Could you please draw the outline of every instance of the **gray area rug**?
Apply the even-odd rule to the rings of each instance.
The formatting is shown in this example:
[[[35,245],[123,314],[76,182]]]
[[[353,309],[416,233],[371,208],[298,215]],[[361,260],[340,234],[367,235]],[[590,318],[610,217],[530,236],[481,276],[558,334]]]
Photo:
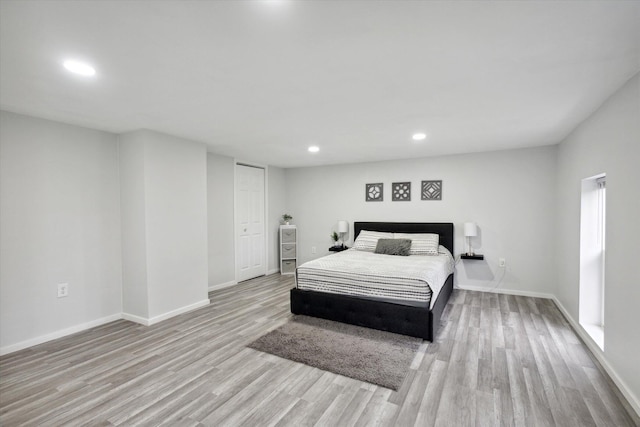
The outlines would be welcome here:
[[[249,347],[321,369],[398,391],[406,375],[413,359],[423,339],[340,323],[312,317],[297,315],[286,324],[264,335],[249,345]]]

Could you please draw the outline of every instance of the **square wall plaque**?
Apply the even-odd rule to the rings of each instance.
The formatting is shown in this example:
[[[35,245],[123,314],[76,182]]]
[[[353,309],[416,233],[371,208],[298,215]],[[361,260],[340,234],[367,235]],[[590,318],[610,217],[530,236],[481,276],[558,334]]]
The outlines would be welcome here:
[[[428,180],[426,181],[422,181],[421,192],[421,200],[442,200],[442,180]]]
[[[375,201],[383,201],[383,183],[373,183],[371,184],[366,184],[366,199],[364,199],[368,202]]]
[[[392,184],[392,201],[411,201],[411,182],[399,182]]]

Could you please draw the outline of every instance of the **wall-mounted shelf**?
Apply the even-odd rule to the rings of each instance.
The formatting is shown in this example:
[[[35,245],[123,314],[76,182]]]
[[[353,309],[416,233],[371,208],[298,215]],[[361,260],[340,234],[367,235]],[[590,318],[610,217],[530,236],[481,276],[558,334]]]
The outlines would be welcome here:
[[[462,254],[461,257],[461,259],[475,260],[484,260],[484,255],[480,254],[476,254],[472,255]]]

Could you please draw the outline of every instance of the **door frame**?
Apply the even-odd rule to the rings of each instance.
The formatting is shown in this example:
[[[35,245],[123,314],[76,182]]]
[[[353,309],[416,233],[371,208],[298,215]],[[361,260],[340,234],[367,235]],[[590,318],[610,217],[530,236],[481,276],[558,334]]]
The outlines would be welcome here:
[[[234,244],[233,252],[234,256],[234,275],[236,285],[239,279],[238,272],[238,258],[237,250],[239,246],[237,239],[238,222],[237,217],[238,208],[237,207],[237,167],[241,166],[259,168],[264,170],[264,216],[263,220],[264,226],[264,248],[265,260],[264,265],[265,275],[269,275],[269,250],[268,252],[270,238],[267,231],[268,227],[268,165],[261,164],[256,162],[241,160],[243,159],[234,158],[234,177],[233,194],[234,204],[233,208],[234,238],[233,240]]]

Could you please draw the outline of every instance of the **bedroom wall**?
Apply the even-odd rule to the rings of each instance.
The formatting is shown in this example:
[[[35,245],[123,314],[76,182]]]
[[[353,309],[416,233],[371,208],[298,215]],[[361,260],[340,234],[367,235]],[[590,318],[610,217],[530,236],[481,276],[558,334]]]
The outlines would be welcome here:
[[[151,137],[146,147],[145,177],[147,208],[147,273],[150,286],[149,314],[152,318],[208,302],[208,250],[207,227],[207,169],[206,148],[204,144],[154,132],[144,131]]]
[[[146,252],[147,254],[146,229],[145,173],[144,164],[144,147],[145,139],[143,134],[136,132],[133,132],[118,136],[119,146],[121,225],[123,284],[122,312],[145,319],[149,317]]]
[[[117,138],[112,134],[2,111],[0,117],[0,352],[5,353],[119,318],[121,309],[120,215]],[[65,298],[57,298],[57,283],[69,283],[69,295]]]
[[[558,284],[555,294],[574,323],[578,324],[580,233],[580,212],[581,180],[603,172],[607,174],[605,290],[605,312],[604,353],[585,336],[593,351],[603,357],[618,378],[633,395],[629,400],[635,401],[635,408],[640,414],[640,379],[637,362],[640,351],[640,335],[637,330],[640,320],[638,305],[640,298],[640,274],[637,265],[638,243],[640,239],[640,172],[638,168],[640,152],[640,75],[636,74],[591,116],[577,128],[558,146],[558,192],[557,196],[558,234],[557,244],[559,253],[563,255],[558,266]]]
[[[353,221],[443,222],[453,222],[455,226],[455,253],[459,254],[464,251],[463,222],[475,221],[479,228],[479,236],[473,239],[474,252],[485,254],[485,261],[462,261],[457,264],[456,282],[458,286],[487,289],[495,287],[523,294],[551,294],[555,287],[555,246],[551,243],[555,235],[555,186],[556,146],[536,148],[392,161],[307,168],[286,169],[285,174],[287,189],[287,208],[299,228],[299,249],[302,262],[325,255],[331,243],[329,234],[336,229],[338,220],[348,220],[350,224],[349,242],[353,240],[352,234]],[[443,180],[443,201],[420,201],[420,180]],[[391,182],[412,181],[412,200],[408,202],[391,202]],[[384,202],[365,202],[365,183],[384,182]],[[506,257],[507,267],[504,271],[498,267],[498,257]],[[318,253],[312,254],[312,247],[316,247]]]
[[[286,191],[285,170],[277,167],[269,166],[267,169],[267,179],[268,183],[267,196],[267,243],[268,247],[267,260],[267,274],[278,272],[280,268],[279,261],[279,228],[282,215],[286,212]]]
[[[143,130],[122,136],[120,145],[124,147],[129,143],[143,144],[143,159],[133,167],[144,172],[144,185],[135,196],[144,200],[144,212],[145,248],[140,245],[136,248],[127,247],[123,248],[123,255],[144,249],[145,253],[134,253],[135,262],[145,261],[148,317],[136,318],[134,313],[126,313],[129,319],[143,323],[152,323],[208,303],[207,172],[206,145],[151,131]],[[130,217],[129,205],[123,204],[123,222]],[[137,184],[122,180],[122,188],[133,187]],[[125,276],[124,282],[127,287],[134,279]],[[122,155],[127,152],[123,148]],[[122,242],[127,245],[127,240]]]
[[[209,261],[208,269],[209,273],[208,282],[210,289],[235,282],[234,221],[234,158],[208,153],[207,158],[208,229]]]

